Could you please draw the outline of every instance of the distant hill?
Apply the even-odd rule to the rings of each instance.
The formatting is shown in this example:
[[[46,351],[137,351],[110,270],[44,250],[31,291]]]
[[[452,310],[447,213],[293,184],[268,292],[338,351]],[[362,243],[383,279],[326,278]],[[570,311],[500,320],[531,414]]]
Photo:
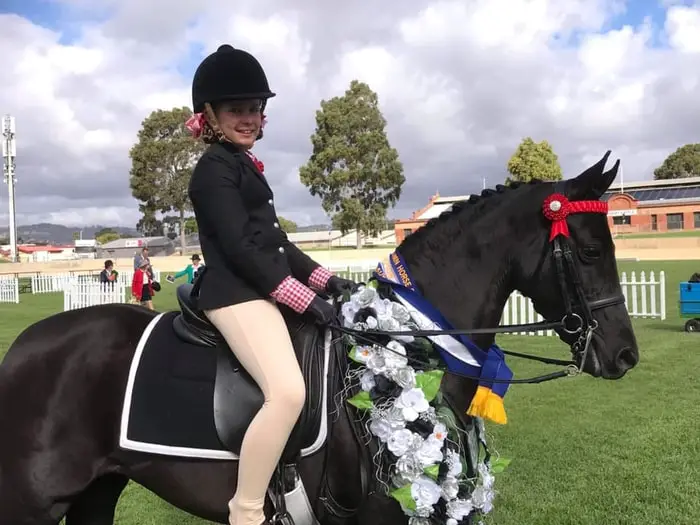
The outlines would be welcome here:
[[[128,228],[112,226],[95,225],[82,227],[69,227],[62,225],[47,223],[42,223],[38,224],[17,226],[17,231],[18,243],[20,239],[25,243],[42,243],[69,244],[73,242],[74,237],[74,233],[79,233],[82,229],[82,239],[94,239],[95,233],[105,228],[110,228],[124,236],[135,237],[139,236],[138,232],[133,228]],[[5,238],[9,236],[9,227],[0,227],[0,237]]]

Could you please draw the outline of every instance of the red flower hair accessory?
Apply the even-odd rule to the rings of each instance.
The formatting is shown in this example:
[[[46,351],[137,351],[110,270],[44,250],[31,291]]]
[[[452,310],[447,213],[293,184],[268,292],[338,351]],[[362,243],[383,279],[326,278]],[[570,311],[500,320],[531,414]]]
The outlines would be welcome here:
[[[569,237],[569,231],[566,219],[570,214],[581,213],[598,213],[607,214],[608,208],[607,202],[597,201],[570,201],[564,194],[554,193],[545,199],[543,205],[542,210],[545,217],[552,222],[549,240],[551,241],[558,235]]]

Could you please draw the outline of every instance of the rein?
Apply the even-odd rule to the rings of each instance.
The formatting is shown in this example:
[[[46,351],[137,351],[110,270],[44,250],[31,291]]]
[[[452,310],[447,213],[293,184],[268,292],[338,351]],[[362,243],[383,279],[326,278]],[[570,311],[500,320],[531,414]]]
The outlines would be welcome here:
[[[578,338],[570,345],[572,360],[568,361],[503,350],[504,354],[548,364],[567,367],[563,370],[526,379],[490,379],[494,383],[523,384],[536,384],[564,377],[569,377],[582,374],[594,334],[599,325],[593,316],[594,311],[625,303],[623,294],[590,301],[585,297],[579,266],[575,259],[568,241],[569,234],[566,218],[572,213],[607,213],[607,203],[600,201],[569,201],[563,194],[555,192],[560,183],[556,184],[554,193],[545,199],[543,206],[543,215],[552,222],[549,240],[552,244],[552,256],[554,260],[558,283],[564,304],[565,313],[560,321],[543,321],[535,323],[506,325],[492,328],[392,331],[386,331],[370,329],[359,330],[332,324],[331,328],[363,340],[398,355],[411,362],[417,362],[425,369],[425,363],[397,352],[373,341],[372,336],[411,336],[418,337],[448,335],[464,335],[530,332],[548,329],[560,330],[570,335],[578,334]],[[443,369],[444,373],[478,381],[480,377]],[[580,314],[575,312],[575,305],[580,309]],[[574,301],[570,295],[573,288]]]

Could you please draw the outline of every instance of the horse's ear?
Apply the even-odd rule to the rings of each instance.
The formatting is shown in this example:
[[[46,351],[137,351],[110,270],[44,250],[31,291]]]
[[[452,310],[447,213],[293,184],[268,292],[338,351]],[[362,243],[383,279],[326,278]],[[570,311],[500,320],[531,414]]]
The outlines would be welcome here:
[[[575,178],[568,181],[567,188],[568,197],[572,200],[598,200],[610,186],[616,177],[620,163],[619,158],[610,170],[604,172],[603,170],[611,152],[609,149],[602,158],[595,164],[590,167]]]

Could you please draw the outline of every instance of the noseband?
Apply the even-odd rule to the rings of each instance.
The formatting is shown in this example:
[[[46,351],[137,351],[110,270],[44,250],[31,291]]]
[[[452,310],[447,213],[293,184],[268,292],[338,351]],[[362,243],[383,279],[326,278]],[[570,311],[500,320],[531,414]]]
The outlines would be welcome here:
[[[535,384],[562,377],[582,374],[594,333],[599,326],[592,312],[625,303],[625,297],[621,294],[589,301],[585,296],[579,265],[573,254],[569,241],[569,232],[566,219],[569,215],[579,213],[594,213],[607,214],[607,202],[599,201],[569,201],[563,194],[556,192],[546,198],[543,204],[543,215],[552,222],[549,238],[552,248],[551,254],[554,261],[557,279],[564,304],[565,314],[560,321],[543,321],[535,323],[506,325],[493,328],[399,331],[359,330],[337,326],[333,328],[373,344],[377,344],[371,336],[408,336],[421,337],[445,335],[471,335],[559,330],[567,334],[579,336],[570,345],[573,360],[567,361],[503,350],[505,354],[548,364],[564,366],[563,370],[526,379],[490,380],[495,383],[524,384]],[[450,371],[445,372],[470,379],[478,380],[481,378]],[[384,347],[388,352],[394,350]]]

